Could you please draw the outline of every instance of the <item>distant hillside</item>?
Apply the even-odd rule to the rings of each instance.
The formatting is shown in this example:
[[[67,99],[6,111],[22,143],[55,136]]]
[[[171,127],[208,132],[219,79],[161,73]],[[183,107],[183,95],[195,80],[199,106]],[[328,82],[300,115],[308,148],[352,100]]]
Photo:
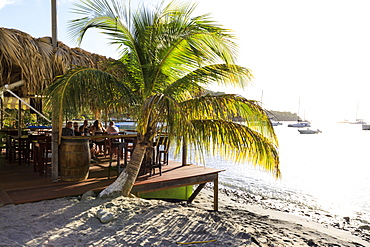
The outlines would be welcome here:
[[[298,117],[296,113],[287,112],[283,112],[270,110],[269,112],[268,110],[268,114],[273,120],[278,121],[297,121],[297,119],[301,119],[300,120],[302,119]]]

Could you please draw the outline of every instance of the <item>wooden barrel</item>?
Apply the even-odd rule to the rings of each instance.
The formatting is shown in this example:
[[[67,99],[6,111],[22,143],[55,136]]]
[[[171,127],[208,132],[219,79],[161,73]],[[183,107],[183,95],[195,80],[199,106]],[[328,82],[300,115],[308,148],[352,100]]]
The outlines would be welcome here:
[[[85,137],[81,137],[63,136],[59,150],[59,163],[61,179],[64,181],[79,181],[87,179],[89,174],[90,158],[91,157],[89,145],[89,139]]]

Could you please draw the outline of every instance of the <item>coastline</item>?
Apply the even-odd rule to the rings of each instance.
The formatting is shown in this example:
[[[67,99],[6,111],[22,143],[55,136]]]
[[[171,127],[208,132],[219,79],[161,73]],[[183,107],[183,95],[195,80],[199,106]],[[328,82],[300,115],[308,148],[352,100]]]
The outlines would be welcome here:
[[[184,202],[173,203],[159,200],[147,200],[139,198],[130,198],[120,197],[112,199],[97,199],[92,196],[85,195],[82,199],[75,197],[70,197],[16,205],[7,205],[0,208],[0,229],[2,233],[0,237],[0,244],[6,246],[154,246],[370,246],[370,242],[363,240],[347,231],[340,230],[329,225],[320,224],[299,216],[264,208],[258,205],[242,202],[240,198],[223,193],[219,193],[219,212],[212,211],[213,191],[209,188],[205,188],[195,199],[192,205],[188,205]],[[105,213],[113,218],[104,224],[99,219],[99,214]]]
[[[224,194],[233,201],[249,207],[248,209],[251,210],[254,208],[266,210],[270,212],[274,215],[284,214],[287,218],[294,217],[298,217],[297,219],[318,224],[326,229],[329,227],[343,231],[349,232],[353,235],[358,237],[370,244],[370,224],[365,220],[358,217],[353,218],[345,216],[340,216],[316,207],[311,207],[302,203],[292,202],[278,198],[274,198],[264,197],[257,194],[242,192],[224,187],[221,184],[220,189],[220,194]]]

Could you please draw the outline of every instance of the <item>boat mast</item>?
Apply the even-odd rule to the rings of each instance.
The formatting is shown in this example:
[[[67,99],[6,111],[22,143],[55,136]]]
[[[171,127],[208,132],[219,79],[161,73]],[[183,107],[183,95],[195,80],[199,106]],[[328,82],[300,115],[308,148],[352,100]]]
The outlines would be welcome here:
[[[297,122],[300,122],[299,118],[300,106],[300,96],[299,98],[298,110],[297,117]]]
[[[261,107],[263,103],[263,89],[261,93],[261,98],[260,103],[261,101]]]

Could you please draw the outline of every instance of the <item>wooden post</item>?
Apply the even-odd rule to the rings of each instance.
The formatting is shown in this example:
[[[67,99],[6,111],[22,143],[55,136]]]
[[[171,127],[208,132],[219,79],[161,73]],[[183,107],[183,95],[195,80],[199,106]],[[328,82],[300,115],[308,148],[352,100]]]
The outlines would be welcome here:
[[[18,100],[18,138],[20,138],[22,134],[21,126],[22,122],[21,119],[22,121],[22,117],[21,110],[22,104],[21,100]]]
[[[58,143],[59,137],[59,118],[56,113],[54,108],[53,106],[52,125],[52,181],[54,182],[58,182],[58,175],[59,159],[58,161],[59,153],[59,147]],[[51,0],[52,24],[52,42],[54,53],[56,52],[57,46],[57,9],[56,0]]]
[[[214,211],[218,211],[218,172],[216,175],[216,179],[213,181],[214,185]]]
[[[197,188],[189,198],[187,202],[189,203],[193,203],[192,202],[195,198],[205,186],[207,184],[205,183],[201,183],[203,184],[199,184]]]
[[[0,115],[1,113],[0,118],[0,129],[4,128],[3,127],[4,117],[3,109],[4,111],[3,103],[3,99],[4,98],[0,97],[0,109],[1,111]]]
[[[188,165],[187,164],[187,143],[184,137],[183,136],[183,140],[182,155],[182,166]]]
[[[52,16],[51,14],[52,22],[52,43],[53,49],[56,49],[57,45],[57,9],[56,0],[51,0],[51,8]]]

